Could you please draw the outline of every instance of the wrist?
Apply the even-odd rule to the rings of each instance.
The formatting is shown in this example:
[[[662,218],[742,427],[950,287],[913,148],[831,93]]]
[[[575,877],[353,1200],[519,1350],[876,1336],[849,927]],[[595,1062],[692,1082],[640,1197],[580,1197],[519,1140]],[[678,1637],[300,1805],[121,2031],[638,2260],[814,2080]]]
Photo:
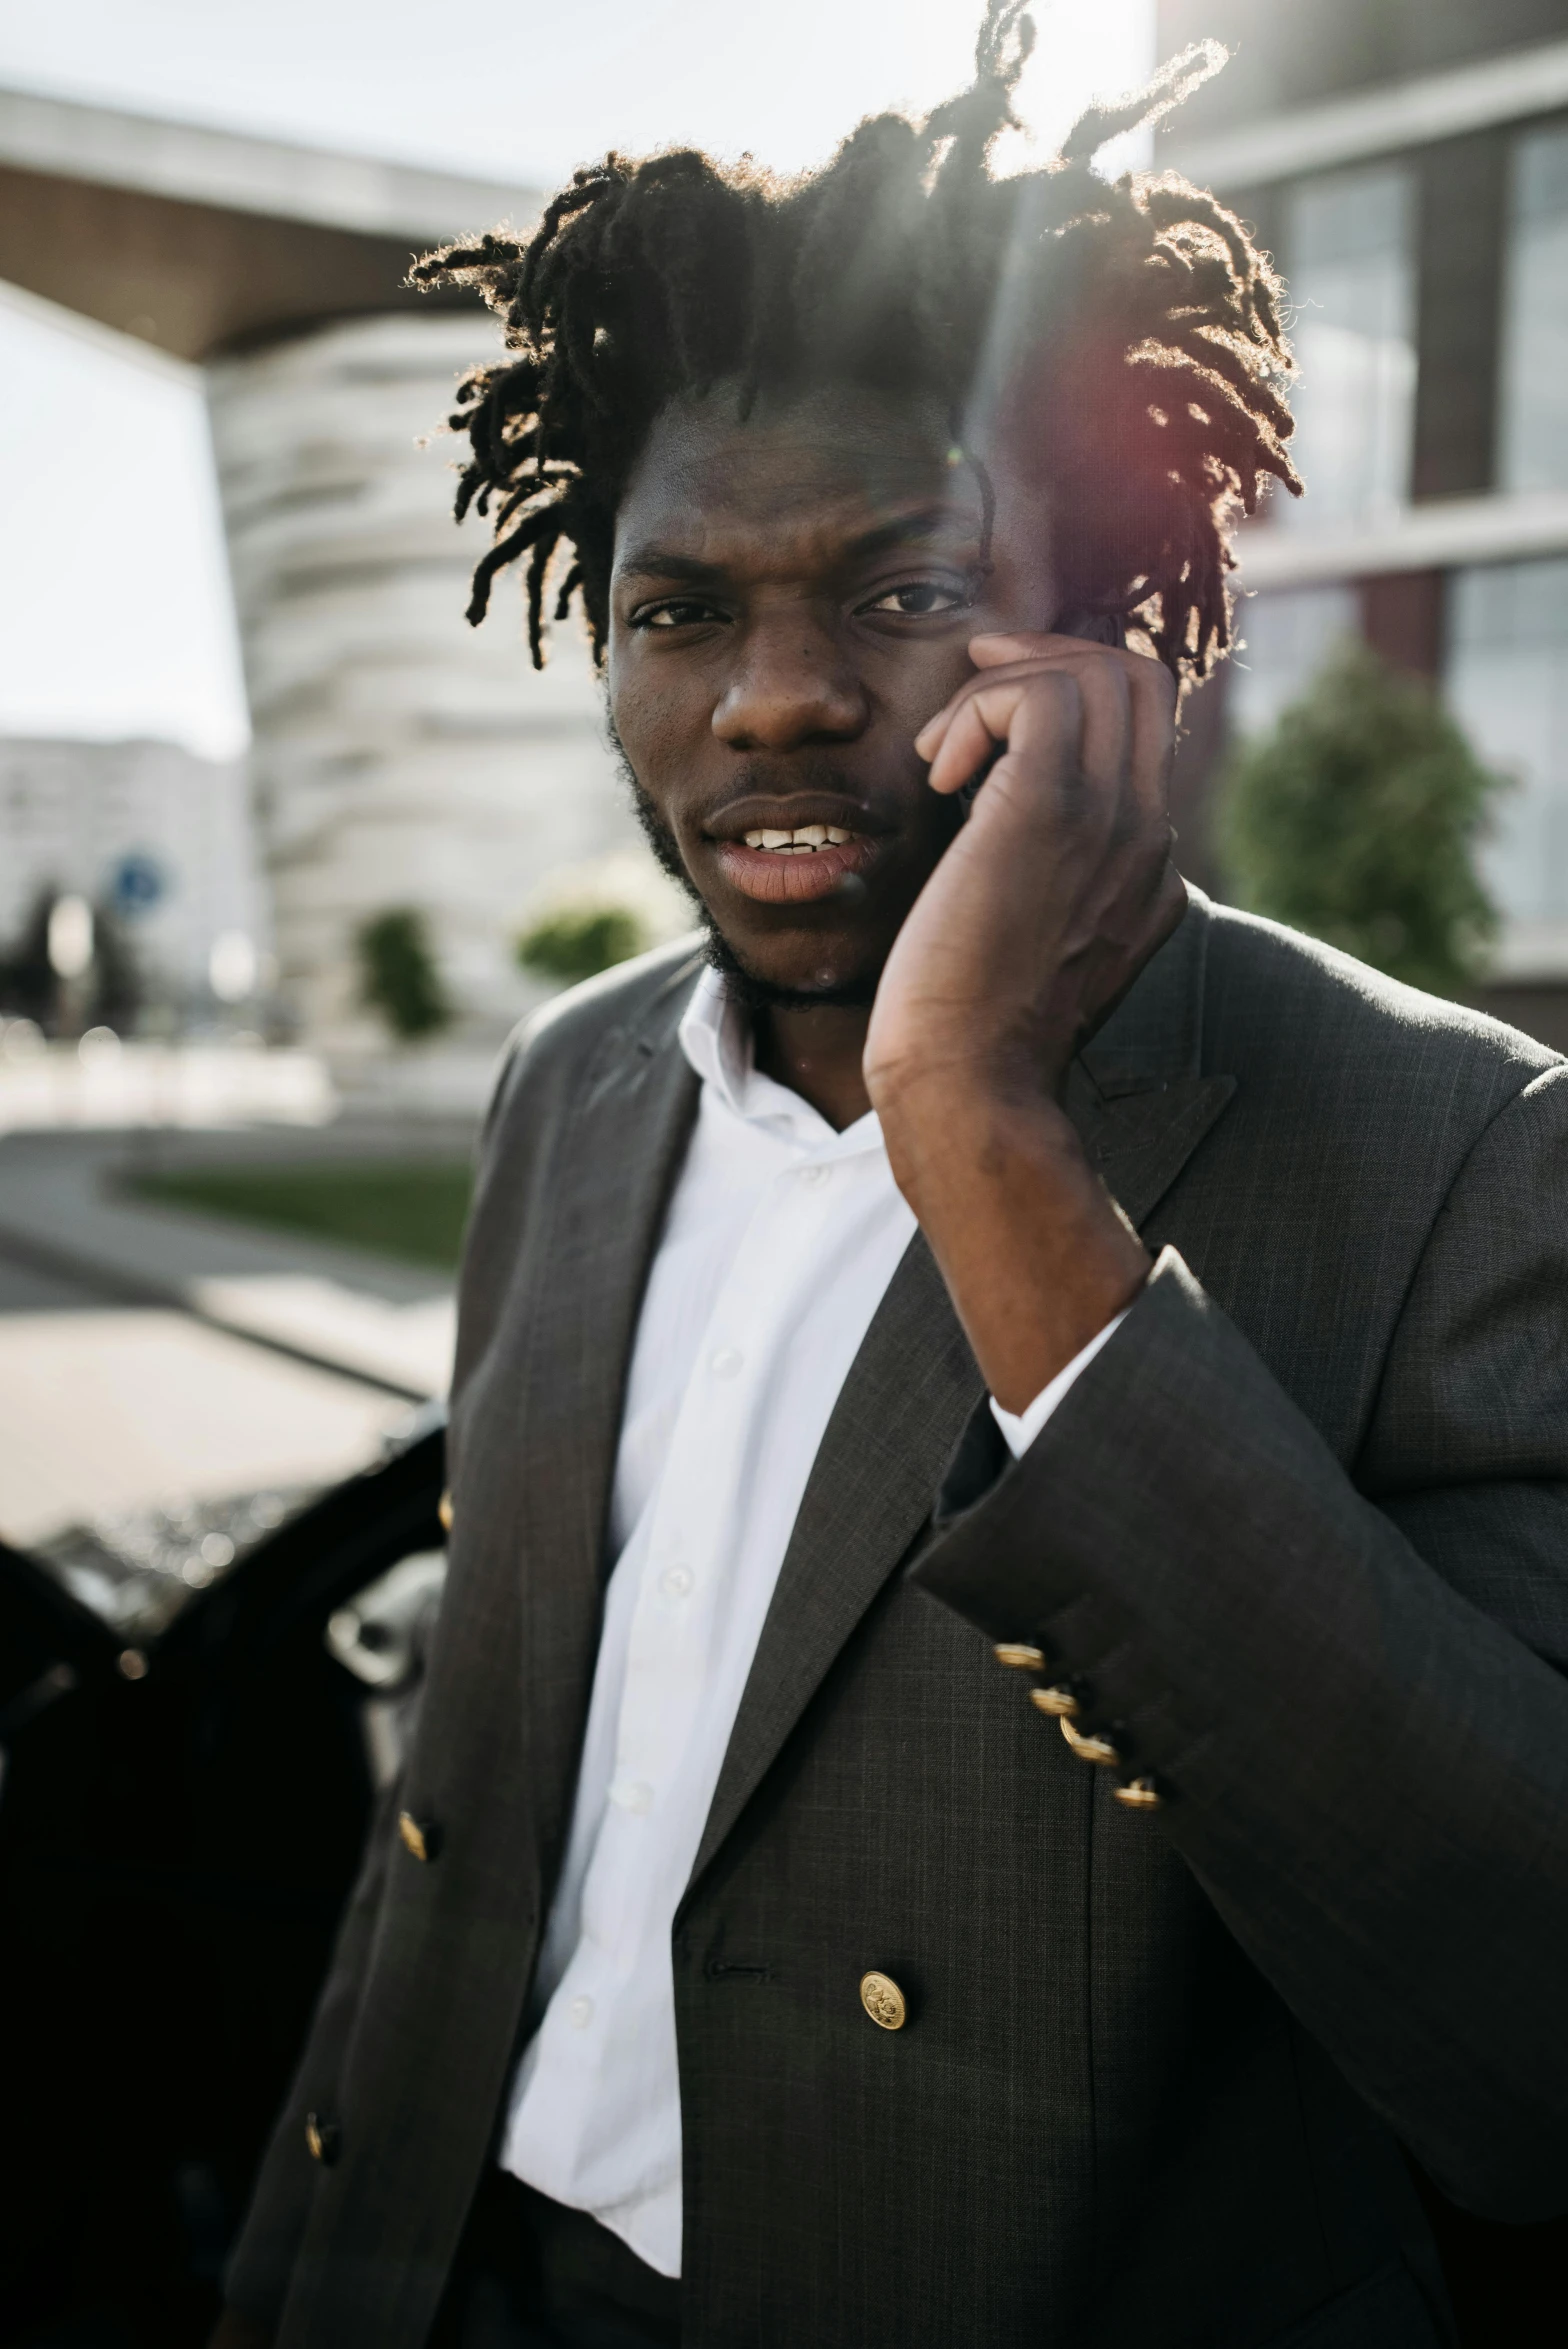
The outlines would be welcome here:
[[[963,1189],[1001,1175],[1004,1169],[1032,1165],[1062,1169],[1075,1165],[1093,1180],[1079,1136],[1058,1101],[1037,1082],[1006,1081],[996,1072],[957,1062],[928,1064],[871,1090],[896,1180],[919,1214],[916,1193],[955,1180]]]
[[[1019,1413],[1138,1294],[1150,1267],[1148,1253],[1096,1174],[1069,1119],[1054,1099],[1037,1091],[1023,1097],[936,1070],[896,1089],[882,1117],[892,1170],[937,1260],[993,1395],[1006,1411]]]

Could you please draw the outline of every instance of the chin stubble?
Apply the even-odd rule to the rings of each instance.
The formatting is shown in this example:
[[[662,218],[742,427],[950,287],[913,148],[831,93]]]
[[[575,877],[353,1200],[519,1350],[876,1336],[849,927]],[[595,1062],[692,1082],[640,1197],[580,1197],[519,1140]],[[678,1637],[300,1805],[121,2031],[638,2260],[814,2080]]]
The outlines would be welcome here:
[[[879,973],[864,975],[844,983],[804,989],[783,987],[752,972],[720,931],[708,907],[691,880],[674,837],[649,794],[641,784],[610,721],[608,732],[636,818],[656,862],[680,887],[690,901],[704,936],[707,963],[724,979],[729,995],[749,1016],[771,1010],[805,1010],[830,1007],[869,1008],[874,1003]]]

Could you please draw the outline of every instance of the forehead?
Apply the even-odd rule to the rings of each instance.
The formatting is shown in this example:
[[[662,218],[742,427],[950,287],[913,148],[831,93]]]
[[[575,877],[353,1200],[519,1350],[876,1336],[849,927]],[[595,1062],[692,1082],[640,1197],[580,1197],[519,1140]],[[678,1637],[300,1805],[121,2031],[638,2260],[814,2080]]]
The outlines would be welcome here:
[[[743,418],[734,388],[721,386],[705,397],[674,402],[655,420],[616,515],[616,559],[619,566],[654,547],[710,563],[762,558],[787,547],[822,552],[914,513],[950,510],[955,529],[978,526],[982,502],[970,468],[957,459],[938,402],[831,384],[758,404]]]

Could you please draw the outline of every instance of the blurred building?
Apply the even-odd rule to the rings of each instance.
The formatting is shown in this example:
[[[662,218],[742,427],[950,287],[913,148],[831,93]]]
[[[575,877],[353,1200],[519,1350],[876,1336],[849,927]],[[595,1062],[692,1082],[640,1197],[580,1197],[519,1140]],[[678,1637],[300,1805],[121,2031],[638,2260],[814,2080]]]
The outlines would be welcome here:
[[[0,958],[16,947],[43,896],[73,893],[115,916],[133,954],[146,1000],[182,1013],[210,1006],[214,950],[222,940],[218,968],[244,954],[232,941],[245,940],[259,979],[268,941],[242,762],[214,763],[166,742],[0,738]]]
[[[204,367],[254,733],[251,773],[282,993],[305,1038],[346,1063],[374,1059],[386,1042],[361,1005],[354,936],[367,917],[409,905],[423,912],[481,1084],[490,1046],[530,995],[511,958],[520,914],[547,873],[629,843],[633,834],[602,732],[599,692],[573,629],[543,678],[528,669],[518,596],[500,593],[488,628],[472,632],[462,618],[484,525],[459,533],[451,523],[451,447],[418,445],[448,414],[456,376],[497,349],[496,328],[472,297],[429,300],[403,284],[412,257],[440,239],[537,212],[537,193],[0,90],[0,277]]]
[[[1337,638],[1356,632],[1396,664],[1439,681],[1483,757],[1516,776],[1485,858],[1505,924],[1491,1000],[1502,1013],[1568,1046],[1568,0],[1322,0],[1289,9],[1275,0],[1158,0],[1162,55],[1212,35],[1231,48],[1231,62],[1157,141],[1157,159],[1219,189],[1275,254],[1290,284],[1298,362],[1296,456],[1309,492],[1299,505],[1281,497],[1242,548],[1244,652],[1204,700],[1198,748],[1213,755],[1229,732],[1263,726],[1303,687]]]

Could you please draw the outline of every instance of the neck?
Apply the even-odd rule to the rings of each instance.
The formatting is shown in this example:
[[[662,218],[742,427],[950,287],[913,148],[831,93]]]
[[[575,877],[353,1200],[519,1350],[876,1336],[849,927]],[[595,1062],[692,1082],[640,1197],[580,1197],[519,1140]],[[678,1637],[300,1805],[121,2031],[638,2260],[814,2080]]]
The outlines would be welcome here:
[[[757,1012],[754,1022],[755,1063],[762,1072],[800,1095],[839,1132],[860,1118],[871,1107],[861,1066],[870,1017],[870,1006],[828,1005],[810,1008],[771,1008]]]

